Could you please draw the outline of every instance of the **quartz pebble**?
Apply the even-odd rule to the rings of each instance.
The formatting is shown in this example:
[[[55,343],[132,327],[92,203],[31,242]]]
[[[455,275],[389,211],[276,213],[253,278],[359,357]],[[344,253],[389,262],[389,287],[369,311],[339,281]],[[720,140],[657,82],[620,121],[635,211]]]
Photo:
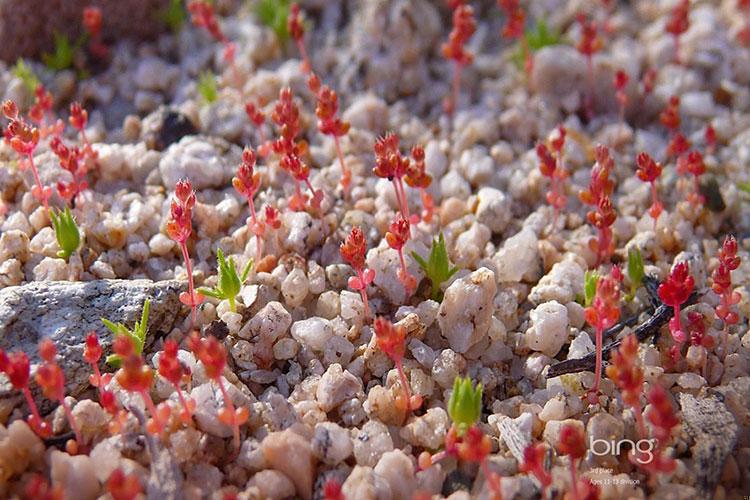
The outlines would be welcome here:
[[[450,424],[448,415],[444,409],[439,408],[431,408],[423,415],[410,420],[400,431],[400,436],[412,445],[428,449],[438,449],[443,443],[447,431]]]
[[[553,357],[558,353],[566,341],[568,336],[568,312],[566,307],[555,301],[550,301],[540,305],[530,312],[530,318],[532,322],[532,326],[526,333],[526,341],[528,346],[532,349]]]
[[[358,431],[354,441],[354,456],[358,464],[373,467],[376,465],[384,453],[393,450],[393,442],[388,429],[385,425],[375,420],[370,420]]]
[[[321,409],[325,412],[331,411],[344,401],[351,398],[362,390],[362,384],[360,380],[349,372],[342,370],[341,364],[332,364],[328,368],[319,381],[316,394],[316,398]]]
[[[530,228],[526,227],[515,235],[507,239],[500,250],[492,257],[497,271],[496,276],[498,282],[519,282],[523,279],[531,279],[535,274],[539,272],[538,239],[535,233]]]
[[[510,201],[503,192],[497,189],[489,187],[482,187],[477,194],[478,204],[476,210],[477,220],[486,226],[495,234],[499,234],[503,232],[509,224],[511,216],[510,205]]]
[[[249,329],[242,328],[239,332],[240,337],[248,339],[260,336],[270,342],[273,342],[285,335],[292,323],[292,317],[282,304],[276,301],[271,301],[262,308],[248,323]]]
[[[489,329],[493,311],[493,300],[497,289],[494,274],[488,268],[480,268],[468,276],[453,282],[445,292],[438,314],[438,322],[442,336],[447,339],[451,349],[459,353],[465,353],[471,347],[481,341],[487,334]]]
[[[291,327],[291,336],[300,343],[307,346],[316,351],[324,351],[327,341],[329,341],[334,334],[333,329],[329,321],[323,318],[317,317],[312,317],[307,319],[295,322]]]
[[[353,444],[351,439],[347,430],[332,422],[324,422],[316,425],[312,441],[312,449],[314,454],[323,462],[329,465],[336,465],[347,459],[353,453]]]
[[[291,479],[294,484],[297,495],[306,500],[310,499],[312,495],[314,464],[314,456],[310,442],[290,429],[282,431],[271,433],[262,440],[261,449],[265,460],[270,467],[282,473],[287,477]]]

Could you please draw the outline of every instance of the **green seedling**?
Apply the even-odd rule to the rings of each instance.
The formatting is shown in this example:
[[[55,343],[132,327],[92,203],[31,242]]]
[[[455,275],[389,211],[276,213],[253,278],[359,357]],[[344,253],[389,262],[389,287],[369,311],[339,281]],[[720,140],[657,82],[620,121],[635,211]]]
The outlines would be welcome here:
[[[65,34],[55,33],[54,38],[54,50],[51,54],[45,52],[42,56],[42,60],[49,69],[56,71],[64,70],[72,67],[74,62],[76,51],[77,53],[86,41],[86,36],[80,37],[73,45]]]
[[[287,22],[289,14],[291,1],[287,0],[258,0],[255,5],[255,14],[260,22],[273,30],[279,42],[286,42],[290,35],[288,31]]]
[[[170,0],[169,5],[161,11],[159,17],[170,29],[175,34],[179,33],[187,18],[187,12],[184,6],[183,0]]]
[[[146,299],[144,303],[140,321],[136,321],[132,329],[128,329],[122,322],[115,323],[105,318],[100,318],[103,323],[115,336],[122,335],[126,335],[132,339],[137,354],[140,355],[143,349],[147,332],[147,327],[150,308],[150,299]],[[116,368],[120,366],[120,357],[115,354],[111,354],[106,359],[107,364]]]
[[[58,209],[56,213],[51,210],[49,214],[55,233],[57,242],[60,249],[57,254],[60,257],[67,260],[73,252],[77,250],[80,244],[80,232],[72,215],[69,208],[66,207],[64,211]]]
[[[197,90],[205,102],[210,104],[216,101],[218,97],[218,93],[216,79],[215,75],[209,71],[202,71],[197,84]]]
[[[550,28],[544,18],[539,18],[534,26],[528,28],[524,34],[523,39],[513,54],[512,59],[515,65],[519,68],[523,68],[527,50],[532,54],[537,51],[545,47],[559,44],[561,41],[561,36],[559,32]]]
[[[451,420],[458,430],[460,436],[469,428],[477,422],[481,416],[482,398],[483,387],[481,383],[474,386],[472,380],[468,377],[456,377],[454,381],[454,386],[448,404],[448,412]]]
[[[741,190],[747,193],[750,193],[750,181],[746,182],[743,182],[737,183],[737,187]]]
[[[644,266],[642,256],[640,250],[637,248],[631,248],[628,252],[628,256],[627,271],[630,282],[630,293],[627,295],[626,300],[631,301],[635,296],[637,290],[641,285],[644,275]]]
[[[594,271],[586,271],[584,278],[584,306],[588,307],[591,305],[596,294],[597,283],[600,276],[598,272]]]
[[[449,261],[443,234],[441,232],[437,240],[433,239],[431,250],[427,262],[415,252],[411,252],[412,256],[425,273],[431,283],[431,299],[437,301],[441,300],[441,284],[451,278],[459,269],[456,267],[451,267]]]
[[[243,270],[240,277],[237,273],[233,259],[230,257],[227,261],[221,249],[217,250],[218,285],[211,289],[203,287],[197,290],[199,294],[221,300],[228,300],[232,312],[236,312],[236,298],[253,265],[253,261],[251,258]]]
[[[37,76],[23,58],[19,58],[12,70],[12,74],[21,80],[30,94],[33,94],[41,83]]]

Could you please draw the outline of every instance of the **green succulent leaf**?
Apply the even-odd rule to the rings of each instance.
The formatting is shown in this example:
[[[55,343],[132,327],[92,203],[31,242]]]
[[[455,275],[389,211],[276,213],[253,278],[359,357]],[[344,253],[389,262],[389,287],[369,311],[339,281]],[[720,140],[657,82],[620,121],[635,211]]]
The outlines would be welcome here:
[[[642,256],[640,250],[634,247],[628,250],[628,258],[627,271],[630,282],[630,292],[627,299],[631,301],[641,284],[644,276],[644,266]]]
[[[238,275],[233,259],[230,256],[229,260],[225,259],[222,249],[217,249],[217,258],[218,282],[213,289],[202,287],[197,290],[201,295],[229,301],[231,311],[236,311],[236,297],[240,292],[242,284],[247,278],[253,264],[253,259],[249,260],[241,275]]]
[[[187,13],[182,0],[170,0],[169,5],[161,11],[159,17],[170,29],[174,34],[179,33],[187,18]]]
[[[76,52],[82,47],[86,40],[85,36],[81,37],[73,44],[66,35],[59,33],[54,33],[54,50],[51,54],[47,53],[42,54],[42,60],[46,66],[52,70],[57,71],[64,70],[72,67],[74,62]]]
[[[481,416],[482,398],[483,387],[480,383],[474,386],[472,380],[468,377],[456,377],[451,395],[448,404],[448,411],[450,418],[461,434],[478,421]]]
[[[451,267],[448,256],[443,233],[441,232],[437,240],[433,239],[431,250],[429,255],[427,261],[415,252],[411,252],[412,257],[423,270],[427,276],[431,283],[431,298],[437,301],[441,300],[441,284],[451,278],[459,269],[456,267]]]
[[[737,184],[737,187],[741,190],[747,193],[750,193],[750,181],[746,182],[741,182]]]
[[[210,71],[207,70],[200,73],[197,85],[197,89],[200,95],[206,103],[214,103],[218,98],[218,89],[215,75]]]
[[[21,80],[29,93],[33,94],[37,88],[41,83],[37,76],[23,58],[19,58],[12,70],[13,75]]]
[[[122,335],[126,335],[132,339],[137,354],[141,354],[144,346],[147,333],[148,320],[150,311],[150,299],[146,299],[144,303],[140,321],[135,322],[132,330],[128,328],[122,322],[115,323],[105,318],[100,318],[102,322],[115,336]],[[119,356],[115,354],[111,354],[106,359],[106,363],[114,367],[119,367],[121,361]]]
[[[523,68],[525,60],[526,51],[533,53],[545,47],[559,44],[562,38],[560,34],[557,30],[551,29],[544,18],[539,18],[535,24],[527,29],[524,34],[523,39],[518,45],[512,56],[512,60],[518,68]]]
[[[273,30],[277,38],[280,42],[284,42],[288,40],[290,35],[288,31],[287,22],[289,14],[291,1],[287,0],[258,0],[255,5],[254,11],[256,16],[261,23]]]
[[[597,283],[599,279],[599,273],[595,271],[586,271],[584,278],[584,306],[587,307],[591,305],[595,296],[596,292]]]
[[[57,213],[53,210],[48,213],[52,222],[56,237],[57,243],[61,250],[56,254],[60,257],[67,260],[73,252],[77,250],[80,244],[80,232],[72,215],[68,207],[63,211],[57,210]]]

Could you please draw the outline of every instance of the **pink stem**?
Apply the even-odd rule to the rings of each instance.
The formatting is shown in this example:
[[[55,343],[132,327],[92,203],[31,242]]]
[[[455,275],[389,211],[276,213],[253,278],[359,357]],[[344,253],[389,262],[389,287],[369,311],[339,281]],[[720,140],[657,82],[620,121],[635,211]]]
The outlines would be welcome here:
[[[679,65],[680,63],[680,37],[677,33],[674,36],[674,63]]]
[[[192,317],[192,321],[193,325],[196,321],[197,315],[197,305],[195,302],[195,297],[193,281],[192,266],[187,247],[186,242],[182,241],[180,244],[181,249],[186,266],[186,270],[188,278],[189,294],[191,299]],[[191,328],[192,330],[192,323]]]
[[[32,172],[39,191],[39,195],[44,206],[47,212],[49,212],[49,207],[47,198],[45,195],[42,183],[39,176],[38,171],[34,163],[33,157],[33,153],[29,153],[27,155]]]
[[[577,475],[576,465],[576,461],[571,455],[570,460],[570,469],[572,484],[573,498],[577,499],[579,498],[578,494]]]
[[[595,383],[591,391],[596,395],[598,394],[601,377],[602,365],[602,353],[603,333],[603,329],[601,325],[597,325],[596,334],[596,354],[595,377]]]
[[[67,418],[69,423],[75,434],[76,438],[76,442],[80,445],[84,444],[80,433],[79,428],[74,418],[70,407],[63,397],[59,402],[63,407]]]
[[[401,359],[397,359],[395,363],[401,384],[403,388],[404,393],[406,402],[406,408],[411,411],[411,398],[410,387],[408,383],[404,372],[402,363]]]
[[[163,423],[162,423],[156,407],[153,402],[147,390],[142,390],[144,391],[140,391],[141,397],[149,411],[156,425],[160,434],[163,427]]]
[[[502,499],[502,494],[498,487],[500,486],[493,480],[495,474],[490,471],[488,466],[486,456],[480,464],[487,483],[490,490],[493,494],[493,498],[498,499]]]
[[[458,104],[460,90],[461,76],[463,64],[456,62],[454,68],[454,75],[452,83],[452,100],[449,113],[452,117]]]
[[[297,39],[296,42],[298,49],[303,60],[303,69],[302,67],[304,73],[309,73],[312,69],[310,61],[304,44],[302,39]]]
[[[172,384],[175,388],[178,395],[179,400],[184,409],[186,414],[190,417],[192,417],[192,412],[189,407],[178,384]]]
[[[235,407],[226,390],[223,383],[221,376],[218,376],[216,380],[222,394],[224,401],[225,405],[231,413],[233,420],[233,443],[234,449],[238,451],[240,447],[240,441],[239,426],[235,420],[236,416],[236,412]]]
[[[253,200],[252,197],[248,197],[248,203],[251,215],[251,219],[253,224],[253,232],[256,237],[256,258],[259,262],[262,257],[262,243],[261,235],[256,232],[258,227],[258,222]]]
[[[349,194],[348,193],[351,180],[351,172],[347,169],[340,144],[340,139],[338,135],[334,135],[334,142],[339,162],[340,162],[342,174],[342,178],[341,183],[344,190],[345,195]]]
[[[29,406],[33,416],[41,423],[43,421],[35,402],[34,401],[30,391],[28,387],[23,387],[22,392],[26,399],[28,406]]]
[[[365,319],[370,318],[370,313],[367,294],[366,289],[367,286],[365,282],[364,273],[362,269],[357,269],[356,272],[362,286],[359,291],[360,291],[361,297],[363,301],[365,314]]]

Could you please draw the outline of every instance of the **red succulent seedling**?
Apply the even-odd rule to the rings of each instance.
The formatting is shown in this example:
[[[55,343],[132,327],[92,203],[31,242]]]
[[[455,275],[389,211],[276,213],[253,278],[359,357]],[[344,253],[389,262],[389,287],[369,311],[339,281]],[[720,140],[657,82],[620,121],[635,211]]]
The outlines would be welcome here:
[[[596,21],[587,19],[585,15],[579,14],[576,20],[579,25],[581,34],[576,49],[586,58],[587,66],[587,73],[588,91],[585,97],[585,102],[584,102],[586,114],[590,120],[593,116],[594,80],[593,58],[594,54],[600,51],[603,46],[603,42],[599,35]]]
[[[50,142],[50,148],[58,158],[61,167],[72,175],[72,180],[68,181],[58,181],[56,186],[59,196],[66,201],[69,205],[73,205],[81,193],[89,187],[86,178],[88,167],[84,153],[77,147],[69,148],[63,144],[62,140],[58,137],[54,137]]]
[[[186,267],[188,282],[188,292],[180,293],[180,301],[184,304],[190,306],[192,310],[192,323],[196,321],[197,307],[203,300],[203,296],[195,292],[193,281],[192,266],[187,246],[187,241],[192,232],[192,210],[195,204],[196,198],[189,180],[184,179],[177,182],[173,199],[171,203],[169,220],[166,229],[169,236],[179,244]]]
[[[375,275],[375,271],[365,267],[366,242],[365,236],[362,230],[359,226],[354,226],[344,242],[340,246],[340,252],[343,259],[354,269],[356,276],[349,278],[348,283],[349,287],[359,291],[364,305],[364,310],[365,318],[370,318],[370,312],[366,290],[368,285],[374,280]]]
[[[741,299],[740,294],[733,289],[731,277],[731,271],[736,270],[740,264],[740,258],[737,254],[738,246],[736,238],[730,234],[724,240],[718,256],[719,258],[719,264],[712,273],[712,288],[715,293],[719,295],[720,301],[715,310],[717,315],[723,322],[722,338],[723,352],[723,357],[726,357],[728,349],[728,334],[730,326],[739,322],[739,315],[736,311],[736,306]]]
[[[570,467],[572,491],[572,498],[577,499],[582,498],[579,494],[579,480],[577,476],[577,462],[584,457],[586,453],[586,448],[585,433],[581,427],[571,424],[565,424],[561,427],[558,449],[561,454],[570,458]]]
[[[691,345],[699,346],[709,350],[715,346],[714,338],[706,334],[706,330],[705,317],[699,312],[695,311],[691,311],[687,313],[688,319],[688,323],[687,328]]]
[[[307,152],[307,144],[303,141],[297,141],[296,138],[301,129],[299,109],[295,103],[290,89],[286,87],[281,89],[278,100],[273,109],[272,120],[279,128],[279,136],[272,144],[273,151],[281,157],[279,164],[281,168],[290,174],[295,182],[295,194],[290,198],[289,207],[293,210],[303,210],[308,198],[300,192],[300,182],[305,183],[312,194],[311,205],[315,210],[319,208],[324,196],[322,190],[315,190],[309,180],[309,168],[301,158]]]
[[[672,269],[670,274],[667,279],[660,284],[658,288],[658,294],[661,301],[665,304],[673,308],[673,317],[669,322],[670,332],[676,344],[672,349],[671,353],[674,359],[679,357],[682,344],[687,340],[687,335],[683,329],[680,317],[680,308],[689,298],[694,288],[694,279],[689,273],[689,268],[687,263],[683,261],[676,264]]]
[[[66,415],[68,422],[76,437],[75,444],[70,451],[74,451],[84,444],[77,424],[73,416],[70,406],[65,399],[65,378],[62,370],[56,361],[57,351],[55,345],[48,337],[39,342],[39,355],[43,361],[37,369],[35,376],[35,380],[42,389],[42,391],[46,398],[56,401],[62,406]]]
[[[741,11],[743,19],[742,27],[737,33],[736,37],[739,43],[745,47],[750,46],[750,0],[737,0],[737,9]]]
[[[620,120],[623,125],[625,122],[625,112],[628,102],[628,97],[626,92],[626,88],[630,79],[628,74],[623,69],[618,69],[615,74],[614,79],[614,85],[616,92],[616,98],[619,106]]]
[[[147,432],[154,435],[160,435],[164,429],[171,411],[167,405],[162,405],[157,409],[150,395],[150,391],[154,378],[154,373],[152,369],[145,365],[140,355],[136,351],[133,339],[127,335],[116,335],[113,344],[113,350],[121,359],[121,368],[115,373],[115,379],[124,390],[136,393],[140,395],[151,415],[146,425]]]
[[[680,113],[679,115],[680,97],[673,94],[669,99],[667,106],[660,114],[660,122],[668,129],[673,132],[679,129],[681,122]]]
[[[687,196],[688,201],[695,206],[703,205],[705,199],[700,192],[700,176],[705,173],[706,169],[702,154],[698,150],[693,150],[684,155],[680,156],[677,162],[677,172],[681,174],[691,174],[694,178],[694,187],[693,191],[689,192]]]
[[[410,187],[420,189],[420,195],[423,206],[421,217],[425,222],[429,223],[432,219],[434,212],[434,202],[432,196],[426,191],[432,181],[432,177],[426,173],[425,152],[421,146],[414,146],[411,151],[412,162],[410,161],[406,169],[404,180]],[[412,215],[412,222],[417,222],[419,217]]]
[[[672,473],[676,467],[676,462],[673,458],[669,457],[664,449],[671,436],[674,429],[680,422],[675,413],[674,408],[670,402],[666,391],[658,384],[653,384],[647,396],[650,406],[646,413],[646,418],[651,425],[652,435],[657,445],[653,447],[651,460],[640,459],[641,466],[653,477],[660,473]]]
[[[250,228],[252,232],[256,237],[256,258],[259,262],[262,257],[263,238],[265,233],[265,225],[257,216],[253,199],[260,187],[261,183],[260,173],[254,171],[256,160],[255,153],[251,147],[247,147],[243,150],[242,157],[242,162],[238,168],[236,176],[231,180],[234,187],[247,201],[249,207],[251,218]]]
[[[178,357],[178,344],[172,340],[167,340],[164,344],[164,348],[159,357],[158,366],[158,370],[159,374],[171,383],[174,387],[176,391],[183,410],[180,416],[182,422],[187,424],[191,421],[195,406],[195,402],[190,398],[185,398],[182,392],[180,385],[185,378],[189,377],[191,372],[189,368],[180,361]]]
[[[651,156],[644,152],[637,154],[636,160],[637,168],[636,175],[641,181],[650,183],[652,199],[652,203],[648,211],[654,222],[654,228],[656,228],[657,220],[664,208],[658,198],[657,188],[656,183],[662,172],[662,168],[661,164],[655,161]]]
[[[596,162],[592,168],[590,184],[588,190],[579,193],[579,198],[584,204],[591,205],[595,208],[587,213],[587,219],[598,231],[598,240],[592,240],[588,246],[597,254],[596,266],[600,264],[611,256],[614,250],[611,227],[616,219],[616,214],[610,200],[614,187],[614,182],[608,178],[614,166],[614,162],[610,155],[609,149],[602,145],[598,145],[595,150]]]
[[[51,92],[47,91],[43,85],[39,84],[34,91],[35,97],[35,101],[28,113],[30,121],[38,125],[40,132],[40,137],[43,138],[50,136],[59,137],[62,133],[65,126],[61,119],[55,120],[54,115],[52,111],[54,102],[53,96]],[[47,116],[50,115],[52,123],[47,124]]]
[[[641,397],[643,390],[644,377],[642,369],[638,361],[638,341],[635,335],[630,334],[623,339],[619,349],[613,352],[611,358],[611,363],[606,370],[606,374],[617,386],[621,391],[622,401],[634,412],[640,437],[647,438],[642,414]]]
[[[110,475],[106,483],[106,491],[112,496],[113,500],[131,500],[139,497],[144,492],[137,475],[133,473],[126,475],[121,468],[117,467]]]
[[[106,388],[112,378],[111,374],[102,375],[99,368],[98,364],[103,352],[96,333],[92,331],[87,336],[83,356],[85,361],[91,365],[93,373],[89,378],[89,382],[92,386],[97,387],[99,394],[99,400],[102,407],[109,413],[113,415],[117,412],[117,408],[116,399],[114,393]]]
[[[0,348],[0,369],[8,378],[13,388],[22,392],[32,413],[27,420],[30,427],[40,438],[46,438],[50,436],[52,432],[51,426],[42,419],[37,406],[33,399],[28,385],[30,377],[30,365],[28,357],[24,352],[15,352],[8,354]]]
[[[399,149],[399,138],[393,133],[387,133],[386,135],[376,140],[374,148],[376,159],[373,171],[376,176],[390,180],[393,184],[399,208],[404,219],[410,220],[410,216],[407,198],[402,178],[407,174],[410,164],[409,158],[402,156]]]
[[[97,58],[102,59],[106,58],[109,53],[109,48],[102,42],[102,33],[103,17],[101,9],[96,6],[88,6],[83,9],[82,20],[84,28],[89,36],[89,40],[88,44],[90,53]]]
[[[706,154],[710,155],[713,154],[716,148],[717,140],[716,131],[714,127],[709,123],[706,128],[704,134],[704,138],[706,145]]]
[[[541,498],[547,498],[547,491],[552,483],[552,476],[545,466],[545,460],[548,450],[544,444],[539,443],[537,444],[531,444],[526,447],[524,451],[524,458],[522,463],[520,464],[519,469],[522,473],[532,474],[540,484],[542,489]]]
[[[422,397],[418,395],[410,395],[410,388],[405,375],[402,362],[405,351],[405,347],[406,329],[401,325],[394,325],[388,320],[382,317],[375,318],[373,326],[377,345],[394,363],[398,373],[403,392],[403,397],[397,398],[396,403],[399,408],[409,411],[418,409],[422,403]]]
[[[541,174],[550,179],[551,185],[546,194],[546,200],[553,208],[554,213],[553,220],[553,228],[557,226],[557,222],[560,212],[567,204],[567,198],[564,193],[564,188],[561,183],[569,176],[563,165],[563,152],[566,135],[566,128],[560,125],[556,130],[555,134],[549,141],[552,150],[543,143],[538,144],[536,148],[536,152],[539,162],[539,166]]]
[[[679,0],[675,5],[671,13],[670,17],[665,26],[665,31],[673,36],[674,44],[674,57],[673,59],[676,64],[680,64],[680,36],[689,29],[689,22],[690,0]]]
[[[33,155],[40,139],[40,133],[37,128],[27,123],[23,118],[19,116],[18,109],[15,103],[10,100],[6,100],[3,104],[3,114],[10,122],[4,133],[4,139],[18,155],[22,157],[31,169],[35,180],[36,185],[32,188],[31,192],[34,197],[42,203],[48,213],[49,207],[48,201],[52,193],[51,188],[42,184],[40,179],[39,174],[34,162]]]
[[[88,121],[88,112],[77,102],[73,102],[70,106],[70,113],[69,122],[73,128],[79,131],[83,145],[83,158],[97,159],[97,155],[87,137],[85,131]]]
[[[500,35],[504,38],[511,39],[523,38],[525,22],[525,13],[518,0],[497,0],[498,5],[505,14],[507,19]]]
[[[398,278],[404,286],[408,296],[416,287],[417,283],[415,277],[409,273],[405,263],[403,249],[410,236],[410,223],[401,214],[397,214],[395,218],[391,223],[385,237],[389,247],[397,251],[399,256],[400,266],[398,273]]]
[[[652,92],[655,86],[656,82],[656,78],[658,74],[657,70],[654,68],[650,68],[643,73],[641,81],[642,87],[642,92],[644,97]]]
[[[266,157],[270,150],[270,144],[266,144],[266,140],[265,133],[263,129],[266,119],[266,115],[259,106],[252,102],[245,103],[245,111],[248,118],[258,131],[260,144],[258,150],[262,157]]]
[[[302,58],[302,72],[309,73],[313,70],[304,43],[304,34],[305,32],[304,23],[299,5],[297,3],[293,3],[290,7],[287,22],[287,28],[290,35],[295,42]]]
[[[190,336],[188,340],[189,347],[193,353],[204,365],[206,376],[218,385],[224,401],[224,408],[220,409],[218,413],[219,421],[233,429],[233,445],[235,454],[239,452],[240,446],[240,434],[239,427],[248,421],[249,415],[249,408],[243,407],[236,409],[226,389],[222,376],[227,360],[226,348],[213,336],[202,338],[194,331]]]
[[[338,114],[339,109],[337,93],[329,87],[321,84],[319,77],[312,72],[308,79],[308,86],[315,96],[317,100],[317,104],[315,112],[318,119],[318,127],[321,133],[325,135],[329,135],[333,137],[337,155],[342,171],[341,184],[344,190],[345,195],[348,194],[351,182],[351,170],[346,167],[340,143],[340,138],[348,133],[350,126],[349,122],[342,121]]]
[[[473,55],[465,49],[465,46],[476,30],[476,22],[474,18],[474,12],[472,6],[461,4],[457,4],[453,11],[452,18],[452,23],[453,27],[448,40],[442,47],[442,53],[445,58],[454,62],[454,72],[451,97],[446,98],[444,102],[444,110],[451,116],[457,106],[460,89],[462,68],[473,61]]]
[[[596,286],[596,291],[591,305],[584,310],[585,320],[596,330],[596,353],[595,382],[589,393],[589,400],[592,404],[597,402],[602,369],[603,331],[614,325],[620,317],[620,310],[619,306],[620,296],[619,269],[615,266],[610,275],[599,277]]]
[[[234,62],[236,47],[224,34],[216,18],[212,3],[208,1],[198,0],[190,0],[187,6],[193,25],[200,28],[204,28],[214,39],[222,44],[224,48],[223,55],[224,59],[232,68],[235,77],[235,81],[239,81]]]

